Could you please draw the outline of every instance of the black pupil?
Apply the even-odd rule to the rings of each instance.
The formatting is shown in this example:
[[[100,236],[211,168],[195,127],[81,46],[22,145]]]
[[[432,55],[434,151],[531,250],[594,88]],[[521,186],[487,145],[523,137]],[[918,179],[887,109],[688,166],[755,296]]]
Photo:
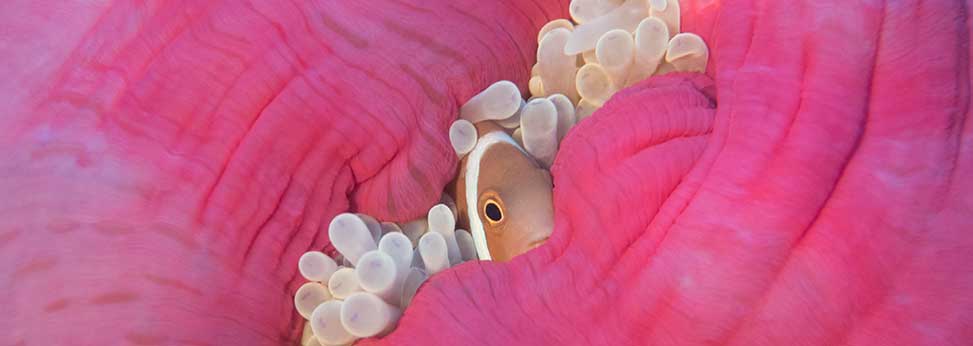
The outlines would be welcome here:
[[[496,203],[490,202],[485,206],[485,211],[486,215],[491,221],[496,222],[500,221],[502,218],[502,213],[499,207]]]

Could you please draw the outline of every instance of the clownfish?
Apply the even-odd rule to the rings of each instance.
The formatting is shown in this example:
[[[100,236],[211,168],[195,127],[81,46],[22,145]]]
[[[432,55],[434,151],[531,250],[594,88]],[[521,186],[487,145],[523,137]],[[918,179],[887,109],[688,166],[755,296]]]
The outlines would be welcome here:
[[[461,160],[459,172],[452,191],[457,208],[457,224],[470,230],[479,260],[506,261],[541,245],[548,239],[553,231],[553,187],[551,173],[540,164],[500,126],[491,121],[484,121],[476,124],[478,138],[474,148]]]

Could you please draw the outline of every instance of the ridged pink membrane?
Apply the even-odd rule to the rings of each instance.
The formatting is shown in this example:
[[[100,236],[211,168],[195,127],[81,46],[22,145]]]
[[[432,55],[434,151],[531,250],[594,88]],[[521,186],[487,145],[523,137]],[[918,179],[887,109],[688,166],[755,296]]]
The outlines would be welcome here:
[[[0,36],[0,192],[0,266],[4,280],[0,345],[152,345],[185,344],[282,345],[299,340],[303,320],[293,309],[293,294],[303,281],[296,269],[299,256],[311,249],[334,254],[327,240],[327,223],[340,211],[362,212],[384,221],[409,221],[425,214],[454,172],[456,159],[446,134],[460,104],[495,81],[509,79],[525,90],[538,28],[554,18],[567,18],[567,1],[259,1],[3,2]],[[623,91],[566,135],[553,170],[556,230],[546,244],[509,263],[466,263],[438,274],[423,285],[392,335],[360,343],[490,345],[535,344],[912,345],[963,345],[973,338],[970,318],[971,196],[973,121],[969,121],[970,8],[960,1],[681,1],[683,31],[700,34],[712,50],[707,73],[716,83],[704,89],[676,77],[654,78]]]

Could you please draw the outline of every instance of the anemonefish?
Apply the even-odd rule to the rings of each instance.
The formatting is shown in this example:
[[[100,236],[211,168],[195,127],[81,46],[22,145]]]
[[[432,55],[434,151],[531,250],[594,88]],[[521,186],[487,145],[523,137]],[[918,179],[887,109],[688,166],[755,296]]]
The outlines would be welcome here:
[[[460,170],[452,191],[457,207],[457,222],[460,227],[466,227],[470,230],[479,259],[484,260],[506,261],[540,245],[549,238],[553,230],[552,180],[549,172],[532,157],[501,127],[490,121],[476,123],[478,138],[475,147],[461,161]]]

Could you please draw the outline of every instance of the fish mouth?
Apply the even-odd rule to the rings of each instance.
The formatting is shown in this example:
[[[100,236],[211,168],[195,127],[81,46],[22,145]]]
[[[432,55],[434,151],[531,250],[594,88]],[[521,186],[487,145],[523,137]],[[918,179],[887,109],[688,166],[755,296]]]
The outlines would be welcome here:
[[[549,239],[549,235],[548,237],[544,237],[538,240],[533,241],[528,244],[528,249],[532,249],[536,248],[540,246]]]

